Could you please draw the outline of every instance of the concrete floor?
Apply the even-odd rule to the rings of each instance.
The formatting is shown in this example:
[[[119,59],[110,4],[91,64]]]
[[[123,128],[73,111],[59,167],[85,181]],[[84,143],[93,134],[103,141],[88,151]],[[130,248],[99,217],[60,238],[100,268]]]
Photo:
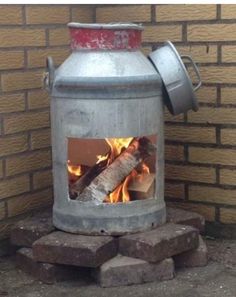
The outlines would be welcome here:
[[[52,285],[45,285],[22,272],[22,271],[15,269],[14,261],[14,257],[4,257],[0,258],[0,296],[17,297],[62,297],[66,296],[77,297],[126,297],[130,296],[137,297],[225,297],[236,297],[236,241],[224,240],[223,241],[208,239],[207,244],[209,249],[210,259],[208,266],[202,268],[182,269],[177,271],[175,279],[158,283],[158,282],[144,284],[124,287],[108,288],[104,289],[91,282],[90,280],[82,279],[75,281],[63,282]]]

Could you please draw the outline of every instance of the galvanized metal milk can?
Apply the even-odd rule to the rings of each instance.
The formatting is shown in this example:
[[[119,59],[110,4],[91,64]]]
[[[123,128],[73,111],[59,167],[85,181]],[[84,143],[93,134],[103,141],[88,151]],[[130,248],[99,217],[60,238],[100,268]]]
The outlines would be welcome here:
[[[144,56],[140,50],[142,26],[133,24],[90,24],[68,23],[71,36],[71,43],[72,53],[56,71],[51,58],[47,59],[48,74],[46,80],[46,84],[51,94],[52,149],[53,160],[54,195],[53,218],[54,225],[58,228],[69,232],[87,234],[120,234],[136,232],[152,228],[165,222],[166,218],[166,209],[164,199],[164,139],[163,134],[164,114],[163,91],[164,85],[160,75],[156,69],[155,62]],[[131,201],[124,203],[94,203],[94,201],[82,201],[74,200],[69,197],[67,164],[68,160],[68,138],[87,139],[96,139],[138,137],[148,136],[156,135],[155,191],[149,199]]]

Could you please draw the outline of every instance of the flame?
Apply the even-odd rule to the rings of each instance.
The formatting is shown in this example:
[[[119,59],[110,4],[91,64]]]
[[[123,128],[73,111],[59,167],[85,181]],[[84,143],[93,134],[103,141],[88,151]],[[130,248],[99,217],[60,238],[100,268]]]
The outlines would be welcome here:
[[[97,164],[104,160],[108,159],[109,154],[108,154],[104,156],[102,155],[98,155],[96,156],[98,160],[97,160],[96,164]]]
[[[128,138],[105,138],[106,141],[110,147],[111,151],[110,158],[109,156],[108,164],[112,163],[112,162],[121,152],[123,148],[127,148],[133,139],[132,137]]]
[[[83,174],[81,165],[71,165],[71,161],[69,159],[67,162],[67,166],[68,170],[71,174],[76,176],[79,177]]]
[[[130,202],[130,197],[128,189],[129,182],[133,179],[136,178],[141,182],[144,174],[150,174],[149,168],[143,161],[140,167],[141,167],[141,172],[138,173],[134,168],[132,171],[116,189],[105,198],[104,202],[112,203],[125,202]],[[97,159],[96,165],[102,161],[107,160],[106,166],[112,163],[117,156],[121,154],[122,150],[128,147],[133,139],[132,136],[128,138],[105,138],[106,141],[110,148],[110,152],[105,155],[97,155]],[[68,159],[68,171],[75,176],[79,177],[83,174],[82,169],[80,165],[76,166],[70,164],[72,163]]]
[[[148,166],[143,162],[142,165],[142,173],[149,174],[150,174],[150,170]]]

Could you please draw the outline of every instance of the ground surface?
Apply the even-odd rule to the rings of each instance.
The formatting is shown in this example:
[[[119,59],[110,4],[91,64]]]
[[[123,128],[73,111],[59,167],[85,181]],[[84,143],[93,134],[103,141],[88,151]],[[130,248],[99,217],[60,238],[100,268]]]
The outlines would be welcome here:
[[[62,297],[66,296],[77,297],[152,297],[236,297],[236,241],[225,240],[223,241],[207,239],[207,243],[210,255],[210,260],[208,266],[201,268],[184,269],[178,270],[175,279],[169,281],[149,283],[141,285],[137,285],[124,287],[109,288],[105,289],[99,287],[95,284],[88,280],[82,280],[58,283],[53,285],[46,285],[37,281],[19,270],[15,269],[14,262],[14,257],[6,257],[0,258],[0,296],[15,297]]]

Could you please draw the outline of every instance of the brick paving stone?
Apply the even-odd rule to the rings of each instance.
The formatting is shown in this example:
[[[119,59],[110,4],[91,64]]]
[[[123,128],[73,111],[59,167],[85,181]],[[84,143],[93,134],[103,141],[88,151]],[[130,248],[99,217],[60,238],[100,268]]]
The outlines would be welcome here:
[[[81,268],[70,266],[45,263],[36,262],[33,257],[33,253],[31,248],[22,248],[17,251],[16,256],[16,266],[25,272],[29,274],[38,279],[44,283],[49,284],[56,283],[54,282],[69,280],[79,278],[79,276],[89,274],[88,268]]]
[[[198,248],[193,250],[182,253],[173,257],[175,264],[175,266],[179,268],[186,267],[199,267],[206,266],[208,262],[208,252],[206,244],[202,238],[203,237],[199,236],[199,244]]]
[[[204,233],[205,229],[205,220],[203,216],[199,214],[194,212],[188,211],[182,209],[170,207],[167,207],[167,222],[186,225],[191,226],[199,230],[201,232],[199,233]]]
[[[62,264],[79,266],[88,267],[97,267],[116,255],[117,253],[117,240],[110,236],[89,236],[66,233],[61,231],[57,231],[45,236],[38,240],[33,244],[33,254],[36,260],[41,262]]]
[[[128,257],[120,255],[117,256],[109,260],[95,270],[94,276],[98,283],[102,287],[109,287],[124,286],[134,284],[139,284],[147,282],[167,280],[173,279],[175,274],[174,271],[174,264],[173,259],[169,258],[157,263],[150,263],[143,260]]]
[[[129,235],[122,236],[119,240],[119,253],[125,256],[143,259],[149,262],[157,262],[181,253],[198,247],[199,236],[198,238],[199,231],[191,226],[179,225],[171,223],[167,223],[153,230],[145,232]]]
[[[11,231],[11,243],[14,245],[24,247],[32,247],[32,244],[38,239],[54,231],[55,229],[52,222],[52,216],[51,211],[47,211],[40,213],[24,220],[19,221],[19,222],[14,225]]]

